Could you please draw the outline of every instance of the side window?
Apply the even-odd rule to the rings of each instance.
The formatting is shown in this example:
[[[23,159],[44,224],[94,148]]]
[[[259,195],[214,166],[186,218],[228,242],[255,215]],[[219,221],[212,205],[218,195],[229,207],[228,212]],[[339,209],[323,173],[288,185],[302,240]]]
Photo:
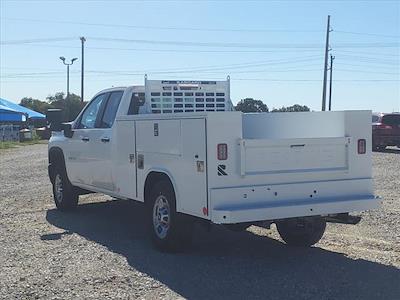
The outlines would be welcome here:
[[[137,93],[133,93],[128,111],[128,115],[132,115],[140,113],[139,112],[139,107],[144,105],[145,101],[145,93],[141,93],[135,92]]]
[[[95,128],[96,120],[97,116],[99,112],[103,102],[107,99],[108,93],[106,93],[98,96],[91,102],[82,115],[78,128],[83,129],[88,129]]]
[[[123,94],[123,91],[120,91],[116,92],[112,92],[111,95],[108,100],[104,112],[100,125],[101,128],[111,128],[114,122],[119,105]]]

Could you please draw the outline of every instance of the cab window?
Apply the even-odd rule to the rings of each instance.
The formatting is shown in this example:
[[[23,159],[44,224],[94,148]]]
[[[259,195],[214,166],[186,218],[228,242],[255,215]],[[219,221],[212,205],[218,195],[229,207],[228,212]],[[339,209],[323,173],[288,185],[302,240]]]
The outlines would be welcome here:
[[[119,105],[123,94],[123,91],[118,91],[116,92],[112,92],[107,102],[102,119],[101,118],[100,127],[103,128],[111,128],[114,122]]]
[[[98,95],[88,106],[83,113],[79,123],[78,128],[83,129],[90,129],[95,128],[96,122],[97,117],[99,113],[103,103],[105,102],[109,94],[105,92],[105,94]]]
[[[139,112],[139,108],[144,105],[145,101],[145,93],[139,92],[134,92],[132,95],[132,96],[130,104],[128,111],[128,115],[132,115],[140,113]]]

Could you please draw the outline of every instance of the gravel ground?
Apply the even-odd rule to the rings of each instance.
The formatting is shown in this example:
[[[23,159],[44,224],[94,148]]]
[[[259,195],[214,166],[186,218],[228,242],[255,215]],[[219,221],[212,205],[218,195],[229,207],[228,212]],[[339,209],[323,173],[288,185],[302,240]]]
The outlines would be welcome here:
[[[280,299],[400,299],[400,184],[399,180],[400,160],[400,151],[392,149],[385,152],[373,154],[376,193],[384,197],[383,207],[377,210],[363,213],[363,219],[357,226],[329,224],[324,238],[314,248],[302,249],[287,247],[280,241],[274,227],[269,230],[253,226],[247,232],[233,233],[218,227],[208,233],[196,227],[194,247],[190,252],[176,255],[156,252],[147,241],[141,205],[127,201],[113,200],[109,197],[97,195],[81,196],[79,209],[73,213],[61,213],[54,209],[50,185],[47,175],[47,145],[33,145],[0,151],[0,298],[7,299],[159,299],[189,298],[194,299],[241,299],[245,298]]]

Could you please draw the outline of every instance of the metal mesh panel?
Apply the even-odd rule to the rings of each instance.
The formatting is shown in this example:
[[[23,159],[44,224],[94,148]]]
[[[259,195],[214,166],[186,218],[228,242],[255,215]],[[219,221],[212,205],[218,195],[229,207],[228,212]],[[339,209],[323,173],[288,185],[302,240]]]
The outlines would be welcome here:
[[[146,99],[150,99],[150,107],[151,113],[170,113],[193,112],[216,111],[224,111],[233,109],[229,96],[229,80],[225,81],[172,81],[146,80],[145,88],[146,90]]]

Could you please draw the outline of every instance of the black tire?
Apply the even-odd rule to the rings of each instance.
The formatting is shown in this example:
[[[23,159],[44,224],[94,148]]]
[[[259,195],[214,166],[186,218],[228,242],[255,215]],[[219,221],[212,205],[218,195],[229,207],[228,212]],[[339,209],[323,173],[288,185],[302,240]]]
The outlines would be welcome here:
[[[236,232],[240,232],[245,231],[253,224],[243,223],[237,223],[235,224],[226,224],[225,227],[231,231]]]
[[[153,243],[156,248],[162,251],[169,252],[178,252],[186,249],[190,246],[192,238],[193,224],[189,217],[176,212],[176,205],[175,194],[173,188],[169,182],[165,180],[162,180],[155,183],[150,190],[149,197],[146,201],[147,216],[149,232]]]
[[[303,218],[296,218],[280,221],[276,223],[277,228],[279,233],[281,237],[288,245],[295,246],[309,247],[317,243],[322,237],[325,231],[326,227],[326,221],[321,217],[307,217]]]
[[[59,163],[55,167],[54,177],[53,184],[53,196],[57,209],[64,211],[71,211],[77,207],[78,203],[79,196],[74,187],[70,182],[68,178],[66,173],[65,166]]]

